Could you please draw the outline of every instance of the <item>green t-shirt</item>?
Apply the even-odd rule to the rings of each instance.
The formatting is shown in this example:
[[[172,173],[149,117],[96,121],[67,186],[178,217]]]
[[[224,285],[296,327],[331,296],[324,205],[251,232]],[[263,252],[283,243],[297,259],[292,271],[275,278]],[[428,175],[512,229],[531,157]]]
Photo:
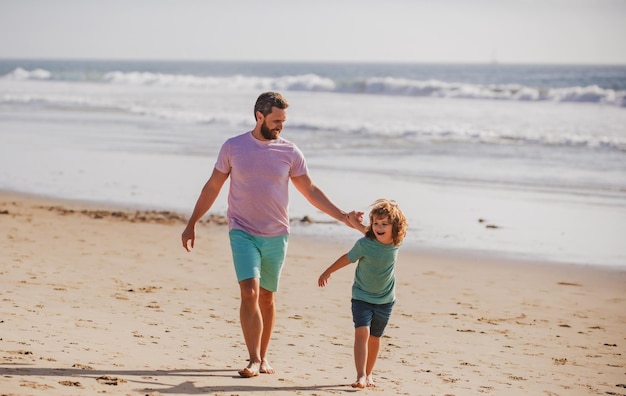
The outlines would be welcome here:
[[[355,273],[354,283],[352,287],[352,298],[374,304],[386,304],[395,301],[395,266],[398,250],[398,246],[382,244],[376,240],[371,240],[365,236],[357,241],[353,247],[348,253],[348,257],[351,263],[358,261]]]

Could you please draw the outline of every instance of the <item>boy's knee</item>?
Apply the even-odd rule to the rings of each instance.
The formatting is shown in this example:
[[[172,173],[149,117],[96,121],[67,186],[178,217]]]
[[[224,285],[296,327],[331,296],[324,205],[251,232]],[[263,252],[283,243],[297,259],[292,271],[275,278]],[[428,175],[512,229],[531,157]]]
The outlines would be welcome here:
[[[365,337],[365,338],[369,337],[370,333],[370,327],[368,326],[360,326],[355,328],[355,336],[358,337]]]

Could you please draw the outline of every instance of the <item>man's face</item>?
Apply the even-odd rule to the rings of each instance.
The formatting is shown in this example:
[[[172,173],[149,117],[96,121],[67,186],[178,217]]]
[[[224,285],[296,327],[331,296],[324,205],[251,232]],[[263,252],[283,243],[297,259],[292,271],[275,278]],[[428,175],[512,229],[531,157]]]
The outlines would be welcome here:
[[[286,120],[286,110],[273,107],[272,112],[265,116],[259,113],[261,118],[263,122],[260,129],[262,135],[264,139],[269,140],[274,140],[278,138],[283,128],[284,123]]]

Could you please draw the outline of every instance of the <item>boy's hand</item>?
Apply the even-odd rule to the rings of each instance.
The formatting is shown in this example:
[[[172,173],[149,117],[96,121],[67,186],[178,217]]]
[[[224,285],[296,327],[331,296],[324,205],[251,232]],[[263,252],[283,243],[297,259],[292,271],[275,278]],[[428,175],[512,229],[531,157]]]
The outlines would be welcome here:
[[[318,285],[319,287],[323,287],[327,284],[329,279],[330,279],[330,274],[326,272],[325,272],[321,274],[318,280]]]

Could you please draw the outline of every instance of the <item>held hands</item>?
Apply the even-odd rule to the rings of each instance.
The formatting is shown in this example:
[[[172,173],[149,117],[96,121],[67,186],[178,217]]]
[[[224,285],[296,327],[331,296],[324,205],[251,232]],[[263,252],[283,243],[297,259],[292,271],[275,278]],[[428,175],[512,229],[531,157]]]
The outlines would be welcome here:
[[[363,233],[365,233],[367,228],[363,223],[364,212],[356,211],[353,210],[347,214],[347,220],[349,225],[353,228]]]

